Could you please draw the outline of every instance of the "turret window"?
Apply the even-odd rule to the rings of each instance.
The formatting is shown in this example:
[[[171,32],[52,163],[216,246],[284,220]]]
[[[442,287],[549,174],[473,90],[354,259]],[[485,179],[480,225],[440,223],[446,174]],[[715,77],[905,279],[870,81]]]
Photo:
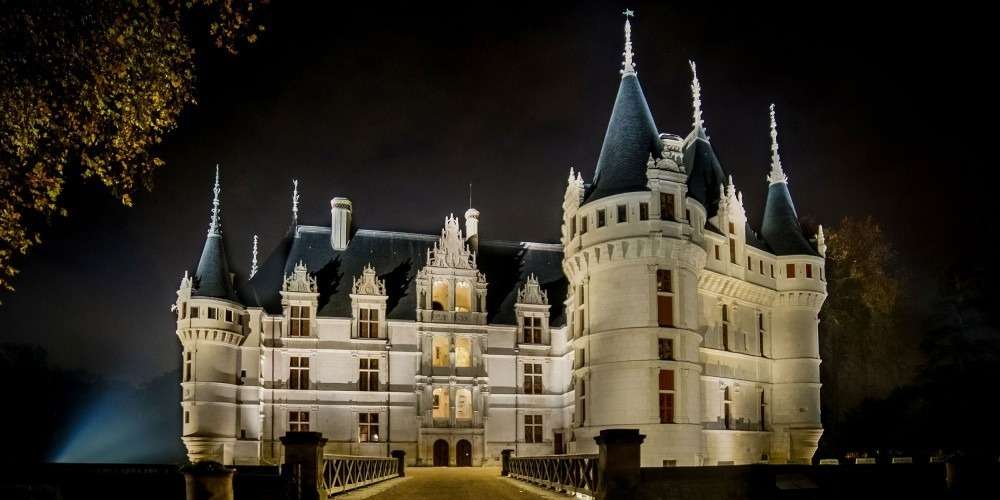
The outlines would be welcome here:
[[[759,263],[759,274],[764,275],[764,265],[763,260],[760,260]]]
[[[358,413],[359,431],[359,442],[379,442],[379,413]]]
[[[310,321],[311,315],[309,306],[290,306],[289,333],[290,336],[310,336]]]
[[[523,319],[523,343],[540,344],[542,343],[542,317],[526,316]]]
[[[813,273],[812,264],[807,263],[805,266],[806,278],[810,278],[810,280],[813,276]]]
[[[542,415],[524,415],[524,435],[526,443],[543,443],[543,430]]]
[[[581,225],[580,234],[582,235],[587,233],[588,227],[588,223],[587,218],[588,217],[584,216],[581,219]]]
[[[796,276],[796,271],[795,264],[787,264],[786,267],[786,277],[789,278],[795,278]]]
[[[218,309],[214,307],[209,307],[208,310],[208,319],[217,320],[218,318]]]
[[[600,209],[596,211],[597,215],[596,227],[599,228],[606,226],[606,209]]]
[[[310,414],[306,411],[289,411],[289,432],[308,432],[310,427]]]
[[[196,319],[200,317],[200,308],[196,306],[192,306],[190,309],[190,318],[192,319]]]
[[[289,389],[296,390],[305,390],[309,389],[309,357],[291,357],[289,364]]]
[[[623,223],[627,222],[627,205],[617,205],[617,223]]]
[[[720,247],[719,245],[715,245],[714,248],[714,256],[716,260],[721,260],[720,253]]]
[[[657,297],[658,325],[662,327],[674,327],[673,308],[672,274],[670,270],[662,270],[657,270]]]
[[[379,334],[379,310],[375,308],[363,308],[365,307],[359,309],[358,330],[358,337],[363,338],[378,338]]]
[[[192,380],[193,363],[193,359],[192,352],[188,351],[189,352],[185,352],[184,375],[184,381],[188,382]]]
[[[675,394],[674,375],[674,370],[660,370],[659,375],[659,410],[661,423],[674,423],[674,398]]]
[[[649,219],[649,203],[645,202],[641,202],[639,205],[639,221],[645,221]]]
[[[770,276],[772,279],[775,278],[774,264],[770,264]]]
[[[658,354],[660,360],[674,360],[674,348],[673,339],[659,338],[658,341]]]
[[[229,323],[233,323],[234,322],[233,317],[233,311],[229,309],[225,309],[225,321]]]
[[[729,245],[730,259],[732,264],[737,264],[736,255],[736,243],[734,239],[730,238],[729,241]]]
[[[524,394],[543,394],[542,379],[542,364],[524,364]]]
[[[676,220],[675,204],[674,195],[669,193],[660,193],[660,198],[661,220]]]
[[[359,361],[359,385],[358,390],[363,391],[379,391],[379,359],[371,359],[361,358]]]

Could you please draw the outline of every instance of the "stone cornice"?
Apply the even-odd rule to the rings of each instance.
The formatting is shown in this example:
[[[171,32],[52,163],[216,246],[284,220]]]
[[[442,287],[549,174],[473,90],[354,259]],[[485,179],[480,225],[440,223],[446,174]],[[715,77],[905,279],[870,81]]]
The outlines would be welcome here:
[[[704,270],[699,277],[698,288],[699,292],[733,298],[767,307],[778,306],[777,299],[780,292],[733,277],[724,275],[710,270]]]

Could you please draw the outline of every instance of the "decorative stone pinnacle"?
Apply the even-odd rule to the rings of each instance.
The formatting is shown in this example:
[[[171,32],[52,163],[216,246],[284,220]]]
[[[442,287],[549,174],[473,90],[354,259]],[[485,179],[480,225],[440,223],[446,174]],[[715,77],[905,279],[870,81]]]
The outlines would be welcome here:
[[[692,72],[692,79],[691,88],[693,100],[693,125],[696,129],[700,128],[705,132],[704,122],[702,115],[701,86],[697,75],[696,64],[694,61],[689,60],[689,64]]]
[[[297,188],[298,184],[298,180],[293,178],[293,189],[292,204],[293,220],[293,224],[297,224],[298,206],[299,200],[299,196]]]
[[[777,138],[777,126],[775,114],[775,107],[773,103],[770,106],[770,125],[771,147],[771,170],[767,177],[769,184],[772,185],[779,183],[787,183],[787,177],[783,170],[781,163]]]
[[[825,237],[822,225],[818,225],[818,230],[816,236],[817,245],[817,249],[821,256],[825,258],[827,247],[825,241]]]
[[[631,31],[630,22],[627,18],[632,16],[632,11],[626,10],[625,13],[626,17],[625,28],[625,49],[623,53],[624,59],[623,68],[620,72],[623,78],[629,75],[637,75],[633,58],[633,52],[631,38]]]
[[[253,278],[257,272],[258,268],[258,235],[254,234],[252,240],[252,257],[250,273],[250,278]]]
[[[374,267],[370,263],[365,265],[362,271],[362,275],[360,278],[356,277],[353,279],[352,294],[359,295],[386,296],[386,291],[385,280],[381,280],[377,278],[377,274]]]
[[[220,208],[220,194],[221,190],[220,186],[219,165],[216,165],[215,180],[213,190],[214,195],[211,212],[210,225],[208,231],[208,236],[221,235]]]
[[[570,167],[569,172],[568,182],[571,183],[573,182],[575,178],[575,174],[574,169],[573,167]]]

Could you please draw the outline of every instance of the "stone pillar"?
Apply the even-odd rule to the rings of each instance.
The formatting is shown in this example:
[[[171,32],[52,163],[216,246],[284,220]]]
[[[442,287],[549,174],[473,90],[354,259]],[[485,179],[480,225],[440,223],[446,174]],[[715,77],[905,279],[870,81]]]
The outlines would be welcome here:
[[[606,429],[600,431],[600,435],[594,438],[599,448],[596,500],[633,498],[636,494],[640,483],[641,445],[645,438],[637,429]]]
[[[323,489],[323,451],[327,440],[318,432],[289,432],[280,438],[285,450],[284,463],[282,467],[282,474],[287,478],[294,480],[298,500],[317,500],[326,498],[326,493]]]
[[[186,500],[234,500],[233,485],[233,475],[236,470],[227,468],[218,462],[208,461],[203,461],[181,468],[185,477],[186,495]]]
[[[514,450],[510,449],[505,449],[501,451],[501,476],[508,476],[510,471],[509,466],[510,459],[512,454]]]
[[[391,456],[397,459],[398,475],[400,477],[405,477],[405,450],[391,450]]]

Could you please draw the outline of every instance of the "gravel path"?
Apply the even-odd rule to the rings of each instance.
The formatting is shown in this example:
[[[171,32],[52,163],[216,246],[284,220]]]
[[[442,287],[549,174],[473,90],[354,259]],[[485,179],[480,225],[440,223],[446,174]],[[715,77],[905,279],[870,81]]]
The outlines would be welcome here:
[[[387,489],[367,498],[373,500],[405,499],[420,500],[474,499],[479,500],[540,500],[547,497],[537,495],[526,488],[520,488],[514,481],[500,477],[499,468],[493,467],[413,467],[406,470],[407,478]]]

